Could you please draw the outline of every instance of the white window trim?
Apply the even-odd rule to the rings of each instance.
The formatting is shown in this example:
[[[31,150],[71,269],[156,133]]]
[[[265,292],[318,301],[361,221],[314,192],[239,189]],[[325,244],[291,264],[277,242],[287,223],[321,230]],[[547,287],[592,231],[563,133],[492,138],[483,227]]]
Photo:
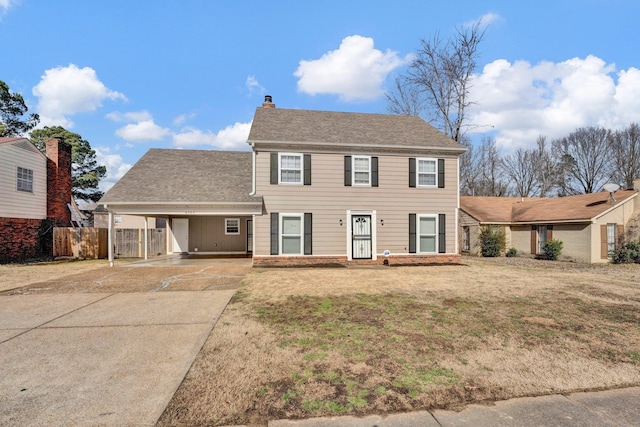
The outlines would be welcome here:
[[[538,225],[537,230],[538,235],[537,248],[537,253],[539,254],[543,254],[544,252],[544,247],[548,241],[548,225],[544,224],[545,225]],[[543,228],[544,226],[544,233],[542,232]]]
[[[372,176],[371,166],[372,168],[371,161],[371,156],[363,156],[357,155],[359,156],[352,156],[352,163],[351,167],[352,171],[352,186],[371,187]],[[368,159],[368,183],[364,184],[365,183],[356,183],[356,168],[355,170],[356,159]],[[357,172],[363,172],[362,170]]]
[[[225,218],[225,235],[239,235],[240,233],[240,219],[238,218]],[[231,221],[235,221],[237,225],[236,226],[238,231],[236,232],[229,232],[229,222]]]
[[[417,214],[416,217],[416,253],[427,254],[435,254],[439,253],[439,232],[438,215],[434,214]],[[422,251],[421,244],[421,239],[420,239],[422,235],[420,227],[422,217],[423,218],[431,218],[435,219],[435,230],[434,237],[435,241],[434,247],[434,251],[430,252]],[[425,234],[426,237],[431,235]]]
[[[30,193],[34,193],[34,171],[31,169],[19,166],[17,166],[16,171],[16,190],[20,192]],[[27,172],[27,175],[31,174],[31,179],[26,178],[19,178],[18,175],[21,169]],[[23,184],[28,183],[30,188],[22,188],[19,184],[21,181]]]
[[[416,186],[424,188],[437,188],[438,184],[438,159],[434,158],[427,158],[423,157],[421,158],[416,158]],[[419,172],[420,168],[420,161],[433,161],[435,165],[435,172],[431,173],[423,173]],[[434,174],[434,184],[430,185],[420,184],[420,176],[421,174],[425,175],[429,175]]]
[[[615,223],[607,223],[607,248],[608,256],[611,257],[615,251],[617,242],[617,229],[618,225]],[[612,240],[609,238],[613,238]]]
[[[302,153],[278,153],[278,184],[287,185],[302,185],[304,181],[304,157]],[[295,156],[300,158],[300,178],[299,182],[282,182],[282,156]],[[298,169],[288,168],[284,170],[296,170]]]
[[[279,245],[279,249],[278,254],[287,256],[304,255],[304,213],[280,213],[278,219],[279,223],[278,230],[279,235],[278,237]],[[300,235],[285,235],[283,232],[284,227],[283,224],[283,217],[296,217],[300,218]],[[294,254],[291,253],[287,254],[283,253],[283,237],[287,237],[290,236],[300,236],[300,245],[299,252]]]

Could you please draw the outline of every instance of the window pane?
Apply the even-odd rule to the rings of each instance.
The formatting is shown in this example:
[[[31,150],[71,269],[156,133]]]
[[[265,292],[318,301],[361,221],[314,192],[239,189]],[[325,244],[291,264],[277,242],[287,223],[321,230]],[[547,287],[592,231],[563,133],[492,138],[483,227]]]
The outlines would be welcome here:
[[[435,227],[436,222],[435,218],[426,218],[422,217],[424,218],[420,218],[420,235],[435,235],[436,233],[436,225]]]
[[[281,158],[281,168],[284,169],[300,169],[301,161],[300,156],[289,156],[283,155]]]
[[[429,160],[420,160],[419,162],[419,166],[418,171],[421,173],[435,173],[436,171],[436,165],[435,161]]]
[[[301,235],[301,217],[283,217],[282,224],[282,235]]]
[[[435,236],[421,236],[420,239],[420,252],[435,252]]]
[[[281,182],[301,182],[301,171],[297,170],[281,170]]]
[[[356,157],[355,159],[354,157],[354,170],[357,171],[364,171],[368,172],[369,170],[369,159],[367,158],[360,158]]]
[[[419,174],[419,180],[418,184],[422,186],[423,185],[435,185],[436,183],[436,179],[435,174]]]
[[[354,182],[357,184],[369,184],[369,173],[367,172],[355,172],[354,175]]]
[[[282,236],[282,254],[301,254],[301,238],[298,236],[294,237],[292,236]]]
[[[607,235],[608,251],[611,255],[615,250],[616,236],[616,228],[617,228],[616,224],[607,224]]]

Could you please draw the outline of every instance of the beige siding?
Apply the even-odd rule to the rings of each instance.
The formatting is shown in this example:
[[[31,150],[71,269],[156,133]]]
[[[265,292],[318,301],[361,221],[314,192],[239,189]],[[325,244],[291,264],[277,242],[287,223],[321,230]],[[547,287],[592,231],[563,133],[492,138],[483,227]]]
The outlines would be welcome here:
[[[469,254],[476,256],[480,255],[480,247],[478,235],[479,235],[480,229],[478,221],[463,211],[460,211],[459,216],[459,224],[460,228],[459,235],[459,244],[462,249],[463,227],[467,226],[470,230],[469,234],[470,238],[469,246],[470,246]]]
[[[42,219],[46,218],[47,191],[46,166],[46,158],[34,148],[22,148],[21,145],[29,142],[10,143],[0,144],[0,217]],[[17,190],[17,167],[22,167],[33,171],[33,193],[20,191]]]
[[[555,224],[553,227],[552,239],[563,241],[563,248],[559,259],[566,259],[581,262],[591,262],[589,255],[590,253],[591,240],[590,236],[592,227],[588,224]]]
[[[247,219],[252,219],[249,217],[241,217],[233,216],[223,217],[193,216],[189,218],[189,252],[246,252],[247,232],[246,234]],[[225,235],[225,218],[236,218],[240,219],[240,234],[236,235]]]
[[[531,255],[531,226],[514,226],[509,227],[511,228],[511,247],[514,247],[517,251],[519,255]]]
[[[375,231],[377,238],[377,247],[373,250],[380,256],[387,248],[393,254],[407,254],[409,247],[408,223],[409,213],[424,214],[446,214],[446,253],[456,253],[456,218],[458,178],[456,156],[424,156],[429,157],[445,158],[445,188],[408,188],[408,156],[377,155],[379,159],[379,187],[344,187],[343,155],[327,153],[312,154],[312,185],[270,185],[270,152],[259,152],[256,156],[256,195],[264,197],[264,215],[255,217],[256,255],[270,255],[270,212],[289,213],[313,213],[313,255],[343,255],[347,253],[347,245],[351,238],[347,236],[347,211],[376,211]]]
[[[629,221],[639,209],[636,206],[638,195],[625,203],[616,207],[616,208],[604,215],[598,218],[595,223],[591,227],[590,233],[592,245],[591,246],[591,262],[597,263],[600,262],[608,262],[608,259],[602,259],[600,251],[601,234],[601,230],[600,226],[603,224],[613,223],[627,226]]]

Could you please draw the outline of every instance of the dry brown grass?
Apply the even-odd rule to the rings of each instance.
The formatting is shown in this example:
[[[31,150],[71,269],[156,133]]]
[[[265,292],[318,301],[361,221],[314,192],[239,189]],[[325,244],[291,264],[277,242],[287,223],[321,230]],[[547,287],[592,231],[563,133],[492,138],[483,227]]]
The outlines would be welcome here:
[[[266,424],[268,419],[328,415],[375,413],[460,406],[472,402],[523,396],[640,385],[640,266],[592,266],[519,259],[464,259],[462,266],[377,268],[361,269],[254,269],[247,275],[241,289],[219,321],[189,373],[160,420],[160,425]]]

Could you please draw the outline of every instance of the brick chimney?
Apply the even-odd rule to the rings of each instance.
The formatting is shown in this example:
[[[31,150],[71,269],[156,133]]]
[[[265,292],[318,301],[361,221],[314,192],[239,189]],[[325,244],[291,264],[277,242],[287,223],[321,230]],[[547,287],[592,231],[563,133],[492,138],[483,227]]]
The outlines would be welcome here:
[[[47,170],[47,218],[53,221],[55,226],[59,226],[66,227],[71,225],[71,213],[68,206],[72,199],[72,185],[71,166],[72,162],[71,145],[65,142],[63,138],[54,138],[46,142]]]
[[[263,108],[276,108],[276,106],[272,101],[272,96],[268,95],[265,95],[265,99],[262,105]]]

